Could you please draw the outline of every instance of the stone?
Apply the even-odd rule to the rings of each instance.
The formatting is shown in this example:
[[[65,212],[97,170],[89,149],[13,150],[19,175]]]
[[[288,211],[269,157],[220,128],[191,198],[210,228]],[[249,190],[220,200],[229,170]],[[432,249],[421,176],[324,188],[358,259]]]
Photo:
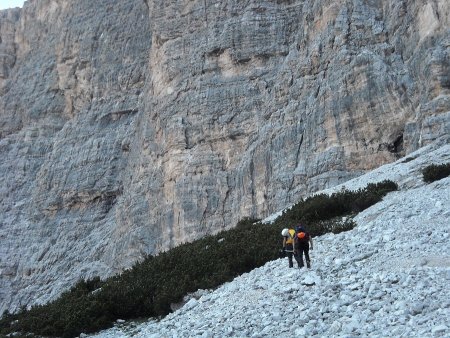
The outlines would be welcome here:
[[[435,6],[423,0],[408,1],[408,11],[398,0],[368,1],[320,1],[308,7],[300,0],[256,2],[235,0],[220,2],[193,0],[95,1],[81,0],[28,0],[22,9],[0,11],[0,173],[0,258],[0,313],[7,309],[15,312],[20,306],[46,303],[74,285],[80,278],[106,277],[119,273],[144,257],[231,227],[244,217],[263,218],[313,192],[339,184],[438,140],[446,141],[450,132],[448,1]]]
[[[444,333],[450,329],[445,325],[437,325],[432,328],[432,331],[433,335],[440,334]]]

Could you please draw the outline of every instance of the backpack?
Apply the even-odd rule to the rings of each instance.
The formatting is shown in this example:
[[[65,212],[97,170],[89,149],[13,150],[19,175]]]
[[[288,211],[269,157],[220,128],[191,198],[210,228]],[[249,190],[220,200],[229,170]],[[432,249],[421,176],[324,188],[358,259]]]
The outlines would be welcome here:
[[[309,240],[309,233],[304,230],[305,229],[301,229],[297,232],[296,237],[297,241],[300,242],[308,242]]]
[[[293,244],[295,236],[295,230],[291,229],[289,229],[289,235],[288,235],[286,240],[286,244]]]

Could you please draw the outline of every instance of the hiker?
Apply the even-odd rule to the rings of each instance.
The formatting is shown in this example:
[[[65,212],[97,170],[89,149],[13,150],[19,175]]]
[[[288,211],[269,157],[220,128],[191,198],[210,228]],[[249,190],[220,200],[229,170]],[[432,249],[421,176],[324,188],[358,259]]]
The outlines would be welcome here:
[[[293,261],[294,249],[293,245],[294,245],[295,230],[294,229],[290,229],[284,228],[281,233],[283,237],[283,252],[287,254],[289,264],[289,268],[293,268]]]
[[[311,268],[309,252],[310,249],[313,250],[313,243],[312,238],[308,232],[304,228],[302,225],[298,225],[296,228],[294,244],[294,255],[300,269],[304,266],[303,257],[303,253],[305,256],[306,264],[307,268]]]

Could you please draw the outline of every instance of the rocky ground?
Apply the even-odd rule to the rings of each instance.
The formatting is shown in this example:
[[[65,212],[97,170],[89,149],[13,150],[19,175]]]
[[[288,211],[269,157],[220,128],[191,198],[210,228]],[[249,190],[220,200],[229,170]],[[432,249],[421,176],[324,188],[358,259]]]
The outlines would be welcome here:
[[[290,337],[294,336],[341,337],[369,336],[374,337],[449,337],[450,331],[450,177],[427,185],[422,180],[420,169],[431,163],[444,163],[450,161],[450,144],[435,150],[429,148],[423,149],[400,160],[346,183],[345,188],[356,189],[369,183],[389,178],[397,182],[401,190],[389,194],[379,203],[359,214],[355,219],[358,225],[351,231],[335,235],[329,234],[314,239],[315,244],[312,253],[312,269],[288,269],[287,260],[279,259],[243,275],[213,291],[205,290],[200,291],[178,310],[159,321],[151,320],[144,323],[119,323],[112,329],[99,333],[96,337],[108,338],[113,337]]]

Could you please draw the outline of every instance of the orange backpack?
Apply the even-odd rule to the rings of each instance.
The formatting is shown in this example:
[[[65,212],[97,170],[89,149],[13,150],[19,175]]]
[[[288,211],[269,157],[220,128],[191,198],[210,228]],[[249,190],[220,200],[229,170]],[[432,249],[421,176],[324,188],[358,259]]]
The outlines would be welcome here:
[[[297,241],[302,242],[307,242],[309,239],[309,235],[306,231],[302,230],[297,233]]]

